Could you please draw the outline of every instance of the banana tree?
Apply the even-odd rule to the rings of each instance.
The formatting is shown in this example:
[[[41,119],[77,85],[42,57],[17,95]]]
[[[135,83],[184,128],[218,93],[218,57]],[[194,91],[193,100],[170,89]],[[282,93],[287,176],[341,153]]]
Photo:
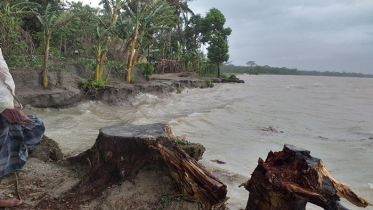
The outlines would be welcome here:
[[[0,2],[0,23],[1,23],[6,19],[4,18],[13,17],[17,17],[17,18],[33,16],[35,14],[30,8],[36,7],[37,4],[35,3],[26,1],[17,3],[13,3],[13,1],[8,0],[4,0]]]
[[[28,64],[24,62],[25,57],[19,56],[28,53],[33,53],[33,45],[29,42],[27,42],[25,37],[30,37],[29,32],[23,30],[22,27],[23,22],[21,18],[34,16],[35,14],[32,10],[38,4],[25,1],[20,1],[16,2],[9,0],[0,0],[0,46],[2,48],[4,55],[8,58],[7,62],[10,68],[15,67],[23,67]]]
[[[150,9],[147,13],[142,19],[139,29],[139,35],[138,48],[134,57],[133,61],[134,65],[139,59],[140,50],[141,52],[154,42],[154,34],[162,30],[169,30],[176,25],[177,19],[169,5],[163,1],[159,1],[151,7],[156,9]],[[144,40],[146,41],[144,45]]]
[[[56,11],[51,11],[51,4],[48,4],[45,11],[44,15],[42,15],[38,14],[37,17],[41,24],[42,24],[44,36],[43,35],[44,41],[44,59],[43,74],[42,72],[43,78],[43,85],[46,89],[48,86],[48,71],[49,51],[50,41],[52,33],[58,28],[62,27],[70,21],[74,16],[74,14],[70,12],[66,11],[65,11],[58,15]]]
[[[185,48],[185,42],[183,32],[183,28],[185,28],[187,24],[189,19],[188,14],[194,15],[194,13],[188,6],[187,1],[183,0],[166,0],[169,5],[174,9],[174,13],[179,19],[179,21],[177,21],[177,25],[178,41],[183,49]],[[181,26],[182,23],[184,23],[184,26]]]
[[[97,27],[96,32],[96,38],[97,42],[95,46],[95,54],[96,64],[95,71],[95,75],[94,79],[95,81],[102,80],[103,71],[104,67],[104,61],[106,57],[107,51],[107,47],[110,41],[110,36],[107,36],[109,30],[107,29],[103,29],[105,30],[101,31],[100,27]]]
[[[133,1],[134,5],[134,10],[133,8],[129,6],[126,8],[128,13],[133,21],[134,23],[134,27],[133,36],[131,40],[131,47],[128,60],[127,69],[126,80],[127,82],[131,82],[131,76],[132,72],[133,60],[136,42],[137,42],[139,27],[140,21],[142,16],[144,15],[146,8],[148,5],[141,2],[139,1],[141,0],[135,0],[137,1]]]
[[[111,41],[111,38],[109,33],[115,26],[119,15],[122,8],[127,6],[128,2],[127,0],[123,1],[124,0],[117,0],[113,1],[105,0],[101,0],[100,4],[103,4],[106,11],[106,12],[110,13],[111,17],[111,20],[108,26],[105,25],[104,21],[101,20],[106,29],[105,29],[101,32],[98,26],[96,33],[96,37],[98,41],[96,47],[96,60],[95,77],[95,81],[102,80],[102,77],[105,65],[104,66],[104,62],[106,59],[107,55]]]
[[[171,23],[176,22],[174,16],[169,6],[166,2],[161,0],[147,1],[135,0],[137,1],[132,1],[132,6],[127,7],[127,12],[133,22],[134,28],[132,37],[130,45],[131,47],[128,58],[126,79],[129,83],[131,80],[132,67],[135,65],[137,56],[135,56],[135,50],[137,47],[139,53],[141,47],[145,47],[142,44],[144,37],[148,37],[153,35],[157,31],[168,27]]]

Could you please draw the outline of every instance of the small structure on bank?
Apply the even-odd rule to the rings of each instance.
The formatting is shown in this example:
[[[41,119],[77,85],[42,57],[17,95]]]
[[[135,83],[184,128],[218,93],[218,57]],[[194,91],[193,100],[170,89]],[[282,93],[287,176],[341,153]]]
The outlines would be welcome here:
[[[160,74],[167,73],[177,73],[182,72],[182,68],[179,65],[177,60],[172,60],[162,59],[157,63],[156,68],[156,73]]]
[[[305,210],[308,201],[327,210],[347,210],[339,202],[341,196],[358,207],[366,207],[372,203],[355,194],[348,186],[332,177],[320,159],[312,157],[309,151],[290,145],[285,145],[282,151],[278,152],[269,152],[266,162],[259,158],[258,165],[252,175],[250,180],[242,184],[250,193],[246,208],[246,210],[273,210],[282,209]]]

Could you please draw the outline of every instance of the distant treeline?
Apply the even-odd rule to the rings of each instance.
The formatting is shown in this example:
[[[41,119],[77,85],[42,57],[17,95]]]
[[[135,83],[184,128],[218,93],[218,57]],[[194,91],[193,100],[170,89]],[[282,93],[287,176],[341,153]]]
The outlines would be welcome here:
[[[364,77],[373,78],[373,74],[367,74],[348,72],[335,72],[327,71],[323,72],[319,71],[311,71],[301,70],[283,67],[272,67],[267,65],[263,66],[258,65],[252,66],[237,66],[230,64],[224,64],[222,68],[222,72],[227,73],[245,73],[257,75],[258,74],[263,74],[286,75],[305,75],[322,76],[326,76],[349,77]]]

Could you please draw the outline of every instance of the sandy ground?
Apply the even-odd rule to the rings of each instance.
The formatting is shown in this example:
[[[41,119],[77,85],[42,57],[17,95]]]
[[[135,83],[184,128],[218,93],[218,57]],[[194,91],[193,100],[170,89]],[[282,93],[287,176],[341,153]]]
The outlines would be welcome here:
[[[67,164],[60,163],[44,162],[35,158],[30,158],[22,170],[2,178],[0,182],[0,196],[2,199],[11,198],[22,198],[23,204],[11,209],[74,209],[62,198],[69,193],[70,189],[77,185],[83,176],[88,172],[89,168],[85,166],[74,166]],[[103,191],[101,196],[95,200],[87,203],[81,203],[79,209],[98,209],[102,210],[117,209],[133,209],[137,210],[156,209],[200,209],[198,204],[184,200],[182,196],[175,190],[173,182],[164,172],[155,168],[147,168],[142,170],[133,181],[126,181],[110,187]]]
[[[0,199],[16,198],[22,200],[23,204],[11,209],[64,209],[96,209],[100,210],[119,209],[135,209],[139,210],[164,209],[200,209],[199,204],[185,200],[183,196],[176,189],[173,180],[162,170],[155,166],[151,165],[144,167],[133,180],[116,183],[103,191],[101,196],[92,201],[84,202],[72,199],[73,205],[65,200],[66,195],[73,195],[72,191],[80,182],[90,170],[90,164],[87,162],[71,164],[64,159],[59,147],[57,143],[48,137],[44,136],[42,143],[29,149],[30,156],[22,170],[12,173],[0,179]],[[197,154],[198,158],[203,154]],[[201,148],[196,146],[197,150]]]

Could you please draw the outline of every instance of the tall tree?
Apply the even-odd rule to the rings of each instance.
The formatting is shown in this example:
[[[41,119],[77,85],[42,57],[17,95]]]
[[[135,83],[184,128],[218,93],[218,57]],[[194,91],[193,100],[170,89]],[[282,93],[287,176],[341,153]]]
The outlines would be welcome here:
[[[216,8],[212,8],[206,15],[203,21],[202,32],[203,30],[204,34],[203,41],[209,43],[208,52],[208,57],[211,62],[216,64],[218,68],[218,77],[220,77],[220,65],[224,62],[228,61],[229,57],[228,53],[229,49],[227,37],[231,34],[232,30],[228,27],[229,28],[224,28],[224,23],[225,25],[226,20],[223,14]]]
[[[141,0],[133,0],[129,5],[126,10],[131,19],[133,23],[134,30],[130,40],[130,46],[131,46],[128,58],[127,69],[126,81],[130,82],[131,80],[132,68],[136,62],[135,55],[135,49],[137,48],[138,53],[140,49],[142,44],[143,39],[146,35],[148,37],[156,32],[161,29],[165,29],[172,19],[174,17],[169,13],[170,9],[168,5],[162,0],[147,0],[149,1]]]
[[[255,61],[250,61],[246,62],[246,65],[250,66],[250,68],[257,66],[256,65]]]
[[[96,35],[97,41],[98,39],[96,46],[96,57],[95,80],[97,81],[102,81],[102,78],[104,70],[104,66],[105,66],[104,62],[106,59],[109,50],[109,46],[111,42],[111,37],[109,32],[114,28],[117,22],[118,17],[120,14],[121,9],[128,6],[128,0],[101,0],[100,4],[103,4],[105,10],[107,14],[110,14],[110,20],[109,24],[105,26],[105,29],[100,29],[100,27],[97,27]]]
[[[51,10],[51,6],[52,5],[48,4],[43,15],[37,15],[38,19],[42,25],[43,26],[44,40],[44,56],[43,77],[43,85],[45,88],[48,87],[48,69],[49,53],[50,41],[52,33],[59,27],[63,26],[71,20],[74,16],[74,14],[70,12],[66,11],[65,11],[58,15],[57,11],[53,11]]]

